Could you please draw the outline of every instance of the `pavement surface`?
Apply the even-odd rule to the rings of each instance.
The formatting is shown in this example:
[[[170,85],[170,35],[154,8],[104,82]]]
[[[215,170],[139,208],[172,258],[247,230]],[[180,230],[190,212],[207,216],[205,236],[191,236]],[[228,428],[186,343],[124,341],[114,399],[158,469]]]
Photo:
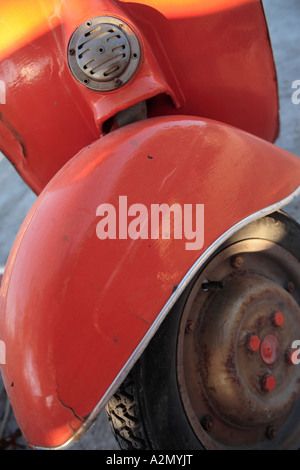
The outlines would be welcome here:
[[[276,143],[280,147],[300,156],[300,105],[293,104],[291,99],[293,91],[292,84],[295,80],[300,80],[300,30],[299,26],[300,8],[300,0],[264,0],[264,4],[277,70],[279,86],[281,131],[280,136]],[[32,192],[23,182],[8,161],[0,153],[0,266],[5,264],[15,237],[23,220],[36,198]],[[103,411],[94,425],[71,450],[83,449],[88,450],[100,449],[105,450],[117,450],[118,447],[111,433],[106,415]],[[1,381],[0,379],[0,439],[9,436],[17,431],[18,427]],[[300,197],[284,209],[300,222]],[[18,437],[12,445],[8,446],[6,450],[15,450],[27,449],[22,437]]]

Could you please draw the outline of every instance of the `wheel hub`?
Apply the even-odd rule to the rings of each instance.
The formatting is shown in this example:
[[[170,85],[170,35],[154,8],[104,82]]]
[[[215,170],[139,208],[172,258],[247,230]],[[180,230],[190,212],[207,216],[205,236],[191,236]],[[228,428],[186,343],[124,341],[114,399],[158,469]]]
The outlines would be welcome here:
[[[300,370],[288,360],[292,342],[300,337],[300,311],[298,295],[300,284],[298,260],[277,244],[263,240],[253,239],[237,243],[223,250],[207,265],[194,287],[183,314],[181,332],[178,344],[178,378],[185,410],[198,438],[207,449],[220,448],[267,448],[279,443],[289,434],[300,436],[299,420],[293,420],[291,412],[300,407],[298,400],[300,377]],[[202,287],[219,284],[224,288],[217,290]],[[292,294],[288,287],[292,284],[294,288]],[[188,323],[191,328],[183,330]]]
[[[208,306],[199,329],[199,339],[198,348],[200,372],[206,394],[214,411],[234,426],[255,427],[261,423],[269,423],[286,413],[294,403],[294,389],[288,385],[292,381],[293,371],[287,365],[284,351],[288,349],[296,318],[300,315],[299,307],[293,298],[281,287],[260,275],[249,274],[229,280],[222,291],[218,292]],[[279,309],[284,312],[288,320],[284,332],[272,324],[272,315]],[[258,338],[261,347],[256,351],[248,347],[249,338]],[[273,393],[269,401],[264,395],[267,391]],[[206,354],[201,354],[204,346]],[[209,369],[207,362],[209,356]]]

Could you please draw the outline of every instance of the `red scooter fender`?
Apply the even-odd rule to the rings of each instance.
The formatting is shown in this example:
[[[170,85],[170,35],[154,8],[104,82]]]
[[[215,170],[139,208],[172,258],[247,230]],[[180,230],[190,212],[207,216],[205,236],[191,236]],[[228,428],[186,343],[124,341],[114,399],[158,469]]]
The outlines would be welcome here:
[[[1,289],[1,303],[0,338],[6,345],[6,363],[2,367],[3,378],[16,418],[26,440],[33,447],[60,448],[72,443],[81,436],[122,381],[186,286],[216,248],[243,225],[279,208],[299,194],[300,176],[300,160],[291,154],[240,130],[205,119],[178,117],[162,117],[139,122],[113,132],[83,150],[67,163],[42,192],[22,225],[9,258]],[[201,208],[199,220],[199,238],[167,236],[164,230],[159,237],[149,224],[148,238],[141,219],[137,220],[137,209],[144,206],[149,212],[153,205],[162,203],[180,208],[185,206]]]

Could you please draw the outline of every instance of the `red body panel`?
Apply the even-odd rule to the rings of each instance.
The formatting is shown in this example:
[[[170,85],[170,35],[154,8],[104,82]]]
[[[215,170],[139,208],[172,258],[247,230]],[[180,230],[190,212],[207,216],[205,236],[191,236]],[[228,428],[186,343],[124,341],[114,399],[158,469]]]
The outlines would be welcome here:
[[[287,197],[300,185],[300,161],[287,152],[237,129],[207,120],[173,117],[143,121],[116,131],[83,150],[56,175],[40,196],[24,222],[10,256],[1,289],[1,339],[6,343],[7,363],[2,368],[5,384],[17,419],[27,442],[39,446],[48,447],[61,445],[70,438],[103,397],[152,326],[174,290],[201,255],[226,231],[250,215]],[[141,203],[148,207],[154,203],[205,204],[204,245],[201,250],[187,251],[184,240],[142,239],[99,240],[96,235],[97,222],[96,209],[99,204],[110,203],[116,206],[120,195],[128,195],[128,204]]]
[[[135,1],[81,0],[2,0],[0,8],[1,26],[0,51],[0,78],[6,85],[6,104],[0,104],[0,148],[15,166],[23,178],[35,192],[39,193],[62,166],[75,154],[103,134],[103,123],[119,111],[141,101],[148,100],[149,116],[176,114],[203,116],[228,123],[270,141],[276,138],[278,127],[278,107],[275,69],[262,7],[259,0],[209,0],[165,1],[148,0],[142,4]],[[114,16],[131,24],[139,38],[142,50],[141,63],[133,78],[124,86],[112,92],[96,92],[89,90],[74,78],[68,66],[67,49],[71,35],[79,25],[91,18],[104,15]]]

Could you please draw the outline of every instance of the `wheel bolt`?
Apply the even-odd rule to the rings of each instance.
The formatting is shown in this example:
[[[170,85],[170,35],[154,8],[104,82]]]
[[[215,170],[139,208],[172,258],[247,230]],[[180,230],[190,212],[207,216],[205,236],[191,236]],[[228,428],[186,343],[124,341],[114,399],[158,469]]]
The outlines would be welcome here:
[[[268,426],[266,430],[266,437],[269,439],[274,439],[276,436],[276,431],[274,427],[272,426]]]
[[[272,391],[275,387],[276,386],[276,382],[275,377],[269,374],[265,374],[267,375],[263,376],[261,381],[262,389],[263,391],[268,392]]]
[[[192,333],[194,331],[195,327],[194,322],[190,321],[189,320],[186,324],[185,332],[186,331],[188,333]]]
[[[214,427],[214,423],[213,419],[211,415],[205,415],[201,420],[201,424],[206,431],[212,431],[213,427]]]
[[[272,317],[272,322],[274,326],[278,327],[283,325],[284,321],[284,317],[282,313],[280,312],[275,312]]]
[[[290,292],[290,293],[294,292],[295,288],[295,286],[293,282],[289,281],[287,287],[288,292]]]
[[[256,335],[251,334],[246,336],[246,345],[249,350],[253,352],[258,351],[260,347],[260,340],[258,336]]]
[[[232,266],[236,268],[240,268],[243,267],[244,263],[244,261],[242,257],[240,256],[235,256],[234,258],[233,256],[232,262]]]

